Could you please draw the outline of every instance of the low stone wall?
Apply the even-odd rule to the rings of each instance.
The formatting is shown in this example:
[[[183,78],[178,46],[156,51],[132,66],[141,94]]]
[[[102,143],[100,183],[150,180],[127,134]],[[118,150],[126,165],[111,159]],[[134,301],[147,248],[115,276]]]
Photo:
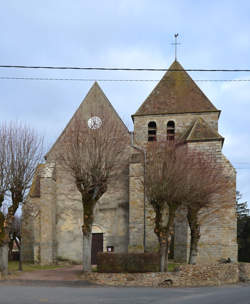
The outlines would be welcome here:
[[[243,282],[250,281],[250,263],[239,263],[239,280]]]
[[[238,264],[229,263],[231,264],[198,265],[181,265],[178,270],[174,272],[162,273],[156,272],[158,273],[100,273],[92,272],[94,273],[83,274],[82,278],[101,285],[118,286],[135,286],[168,287],[204,286],[212,286],[217,285],[237,283],[239,279],[239,271]]]

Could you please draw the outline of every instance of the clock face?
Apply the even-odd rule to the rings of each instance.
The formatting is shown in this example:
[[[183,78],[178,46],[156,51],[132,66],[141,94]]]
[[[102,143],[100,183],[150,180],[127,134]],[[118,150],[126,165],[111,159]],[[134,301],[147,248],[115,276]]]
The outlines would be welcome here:
[[[88,127],[91,129],[97,129],[101,127],[102,123],[101,117],[100,119],[98,116],[94,116],[88,119]]]

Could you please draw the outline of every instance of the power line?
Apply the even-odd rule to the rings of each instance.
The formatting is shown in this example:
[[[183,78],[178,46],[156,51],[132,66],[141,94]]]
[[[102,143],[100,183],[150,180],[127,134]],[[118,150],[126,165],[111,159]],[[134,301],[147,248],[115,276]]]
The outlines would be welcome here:
[[[250,170],[250,168],[236,168],[238,167],[234,168],[237,170]]]
[[[43,69],[64,70],[90,70],[111,71],[166,71],[181,72],[185,71],[190,72],[250,72],[250,69],[178,69],[156,68],[136,68],[106,67],[90,67],[68,66],[41,66],[21,65],[0,65],[0,68],[22,69]]]
[[[38,77],[8,77],[2,76],[4,77],[0,77],[0,80],[32,80],[51,81],[89,81],[94,82],[92,81],[115,82],[156,82],[160,80],[152,79],[105,79],[87,78],[54,78],[48,77],[50,78]]]
[[[43,77],[17,77],[9,76],[11,77],[5,76],[0,76],[0,80],[25,80],[46,81],[82,81],[91,82],[95,81],[104,82],[158,82],[161,80],[159,79],[106,79],[86,78],[63,78]],[[250,79],[201,79],[197,79],[196,82],[250,82]],[[186,81],[188,79],[181,79],[182,81]]]

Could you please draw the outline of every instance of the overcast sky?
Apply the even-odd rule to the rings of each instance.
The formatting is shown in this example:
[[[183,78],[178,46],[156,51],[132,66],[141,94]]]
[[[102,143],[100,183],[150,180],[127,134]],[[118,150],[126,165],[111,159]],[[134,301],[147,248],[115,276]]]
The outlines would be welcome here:
[[[250,17],[250,0],[212,0],[208,1],[182,0],[91,0],[9,0],[0,2],[0,65],[43,65],[103,67],[160,68],[168,68],[174,59],[173,34],[179,33],[178,61],[186,68],[226,69],[235,68],[250,69]],[[93,82],[6,80],[0,80],[1,121],[17,120],[25,122],[43,134],[49,144],[53,143],[86,95]],[[243,199],[250,201],[250,131],[249,111],[250,107],[250,82],[196,82],[216,107],[222,111],[219,123],[219,131],[225,138],[224,153],[237,169],[237,188],[243,195]],[[157,82],[98,82],[124,122],[133,130],[131,117],[154,87]],[[0,69],[0,77],[33,77],[66,78],[109,79],[160,79],[164,73],[154,72],[120,72],[28,70]],[[210,80],[219,79],[245,80],[250,79],[250,73],[227,73],[198,72],[189,74],[196,80]]]

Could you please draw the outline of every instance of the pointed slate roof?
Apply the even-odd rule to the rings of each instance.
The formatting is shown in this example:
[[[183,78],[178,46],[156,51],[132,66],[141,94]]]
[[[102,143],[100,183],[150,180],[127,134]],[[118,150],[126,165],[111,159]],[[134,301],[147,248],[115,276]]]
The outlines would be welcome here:
[[[80,117],[84,120],[88,120],[92,116],[98,115],[98,110],[100,113],[104,110],[110,119],[116,120],[124,131],[124,134],[129,136],[129,131],[124,123],[121,119],[116,111],[102,90],[97,82],[95,82],[78,108],[56,141],[49,151],[45,156],[45,159],[48,159],[49,156],[52,155],[55,148],[60,142],[60,140],[63,136],[72,123],[75,117]]]
[[[220,112],[210,101],[192,79],[184,69],[178,61],[174,61],[173,63],[160,81],[151,93],[133,116],[138,116],[160,114],[192,113],[211,112]],[[182,70],[180,71],[169,71],[172,69]]]
[[[181,141],[191,142],[194,141],[220,141],[224,142],[224,138],[214,129],[209,126],[205,121],[203,118],[199,117],[191,126],[181,137]]]

